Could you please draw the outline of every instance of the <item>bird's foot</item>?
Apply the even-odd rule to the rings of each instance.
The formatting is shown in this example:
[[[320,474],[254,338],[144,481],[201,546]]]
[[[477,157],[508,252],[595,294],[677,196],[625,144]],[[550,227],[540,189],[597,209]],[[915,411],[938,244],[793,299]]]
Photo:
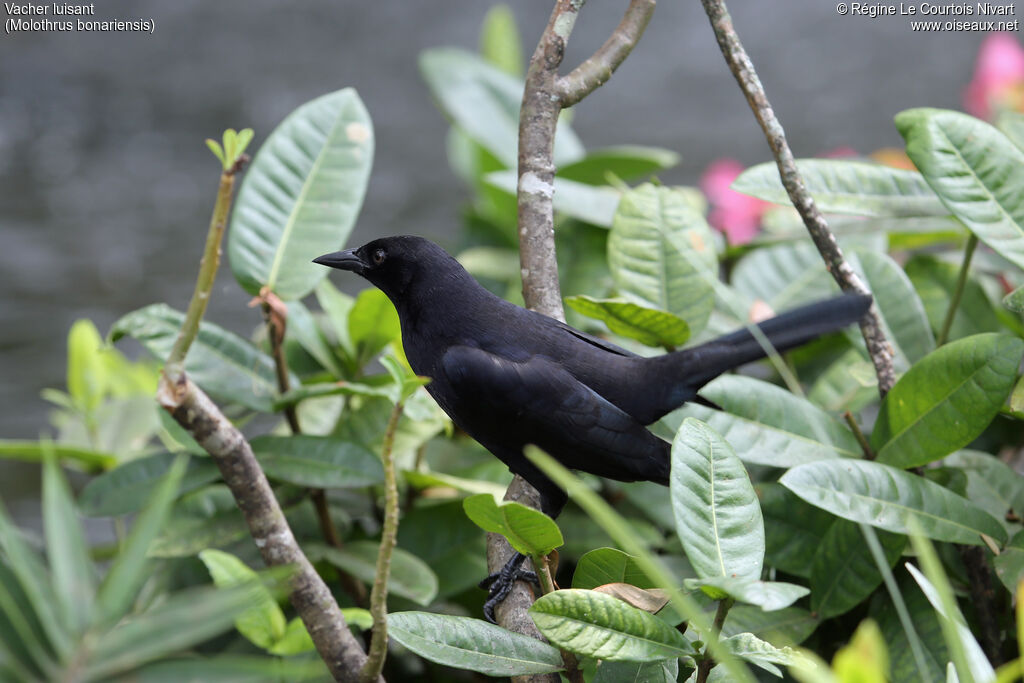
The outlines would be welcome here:
[[[480,582],[479,586],[488,590],[488,596],[483,608],[485,618],[490,622],[497,624],[493,610],[507,597],[516,581],[526,581],[539,586],[539,581],[536,573],[522,568],[522,564],[526,556],[520,553],[515,553],[503,567],[500,571],[490,575]]]

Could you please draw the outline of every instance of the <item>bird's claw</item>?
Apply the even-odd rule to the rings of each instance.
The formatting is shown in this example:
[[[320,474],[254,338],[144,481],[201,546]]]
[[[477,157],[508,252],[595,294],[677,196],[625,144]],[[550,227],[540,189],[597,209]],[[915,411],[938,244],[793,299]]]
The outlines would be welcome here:
[[[507,596],[517,581],[525,581],[539,586],[539,580],[536,573],[522,568],[522,563],[526,557],[517,552],[502,568],[499,572],[490,575],[478,583],[480,587],[488,590],[488,597],[483,606],[484,617],[491,623],[497,623],[495,617],[494,610]]]

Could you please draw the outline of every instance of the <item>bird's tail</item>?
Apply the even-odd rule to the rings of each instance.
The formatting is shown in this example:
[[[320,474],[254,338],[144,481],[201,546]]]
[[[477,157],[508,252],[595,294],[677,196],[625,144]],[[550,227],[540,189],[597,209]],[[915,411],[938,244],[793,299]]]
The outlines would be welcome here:
[[[756,325],[763,336],[761,340],[746,327],[698,346],[678,352],[686,356],[682,361],[688,371],[688,381],[695,390],[727,371],[745,364],[768,356],[769,352],[764,345],[765,340],[777,352],[781,353],[793,349],[828,333],[833,332],[854,323],[867,311],[872,301],[870,295],[849,294],[817,302],[786,312]]]
[[[768,346],[781,353],[799,346],[857,321],[871,305],[872,299],[869,295],[847,294],[801,307],[757,324],[760,335],[753,334],[747,327],[695,347],[648,359],[645,369],[650,391],[631,413],[648,424],[685,402],[697,399],[697,391],[706,384],[725,372],[769,355]]]

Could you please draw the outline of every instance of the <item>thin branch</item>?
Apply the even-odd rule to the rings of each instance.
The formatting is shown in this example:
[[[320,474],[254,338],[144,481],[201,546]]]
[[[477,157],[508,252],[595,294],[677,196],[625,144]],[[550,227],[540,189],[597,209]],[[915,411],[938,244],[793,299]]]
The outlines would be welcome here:
[[[553,578],[554,571],[550,562],[552,554],[544,556],[531,556],[539,582],[542,594],[546,595],[556,590]],[[561,657],[565,666],[565,675],[571,683],[584,683],[584,678],[577,659],[573,653],[560,648]]]
[[[588,59],[566,76],[557,79],[557,85],[561,106],[567,108],[573,106],[610,79],[614,72],[629,55],[644,32],[652,17],[656,4],[656,0],[632,0],[621,22],[604,44]]]
[[[963,259],[954,291],[949,303],[948,309],[937,340],[937,346],[941,346],[946,343],[962,297],[968,275],[970,263],[979,240],[975,234],[971,233],[966,244]]]
[[[851,411],[847,410],[843,416],[859,444],[866,459],[870,460],[874,460],[876,456],[867,439],[863,433]]]
[[[784,131],[773,110],[751,61],[739,39],[723,0],[701,0],[724,58],[737,81],[766,137],[777,164],[782,182],[791,201],[801,217],[829,272],[843,291],[871,294],[846,260],[826,222],[806,188],[786,139]],[[860,321],[860,327],[876,372],[880,394],[884,397],[894,384],[893,350],[885,336],[878,313],[877,307],[874,303],[870,310]]]
[[[164,371],[175,383],[184,375],[184,363],[188,350],[198,333],[201,321],[204,315],[219,265],[222,239],[231,205],[236,177],[248,162],[249,157],[242,154],[231,167],[222,172],[196,284],[181,329],[165,365]]]
[[[298,545],[281,508],[245,437],[224,415],[208,396],[184,375],[175,383],[165,374],[158,388],[158,401],[196,440],[214,459],[249,527],[251,535],[267,566],[293,566],[289,598],[306,627],[318,651],[336,680],[355,682],[367,657],[351,632],[332,594]]]
[[[366,662],[360,674],[361,683],[370,683],[378,678],[383,668],[387,652],[388,639],[387,624],[387,607],[386,603],[392,555],[396,543],[399,512],[398,494],[393,449],[397,426],[403,410],[403,401],[398,401],[393,408],[386,429],[382,451],[385,479],[385,512],[374,582],[372,587],[370,603],[373,620],[371,644]]]
[[[708,634],[708,638],[718,638],[729,610],[735,601],[731,598],[726,598],[719,602],[712,628],[713,632]],[[696,683],[706,683],[709,674],[715,662],[710,655],[709,648],[706,647],[703,658],[698,665],[696,679]]]

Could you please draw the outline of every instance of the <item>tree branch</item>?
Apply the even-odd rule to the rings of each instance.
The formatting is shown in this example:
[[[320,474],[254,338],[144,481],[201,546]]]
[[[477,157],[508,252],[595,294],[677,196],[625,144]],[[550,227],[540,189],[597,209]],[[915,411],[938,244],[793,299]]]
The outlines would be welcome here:
[[[608,81],[613,73],[631,52],[647,27],[653,14],[657,0],[632,0],[621,22],[604,44],[588,59],[566,76],[557,79],[557,90],[562,108],[569,108],[580,101],[604,83]]]
[[[290,579],[289,598],[306,627],[318,651],[336,680],[356,682],[367,657],[350,631],[331,592],[301,550],[269,485],[244,436],[223,414],[208,396],[183,374],[178,382],[172,382],[167,375],[161,377],[157,397],[159,402],[196,440],[214,459],[246,520],[252,537],[267,566],[292,566],[295,570]]]
[[[846,260],[826,222],[806,188],[786,139],[783,129],[774,112],[754,68],[737,35],[723,0],[701,0],[725,60],[737,81],[766,137],[776,161],[782,182],[791,201],[801,217],[829,272],[843,291],[870,294],[868,290]],[[870,310],[860,321],[860,327],[876,372],[880,394],[884,397],[894,384],[893,349],[885,337],[878,313],[877,305],[873,304]]]

